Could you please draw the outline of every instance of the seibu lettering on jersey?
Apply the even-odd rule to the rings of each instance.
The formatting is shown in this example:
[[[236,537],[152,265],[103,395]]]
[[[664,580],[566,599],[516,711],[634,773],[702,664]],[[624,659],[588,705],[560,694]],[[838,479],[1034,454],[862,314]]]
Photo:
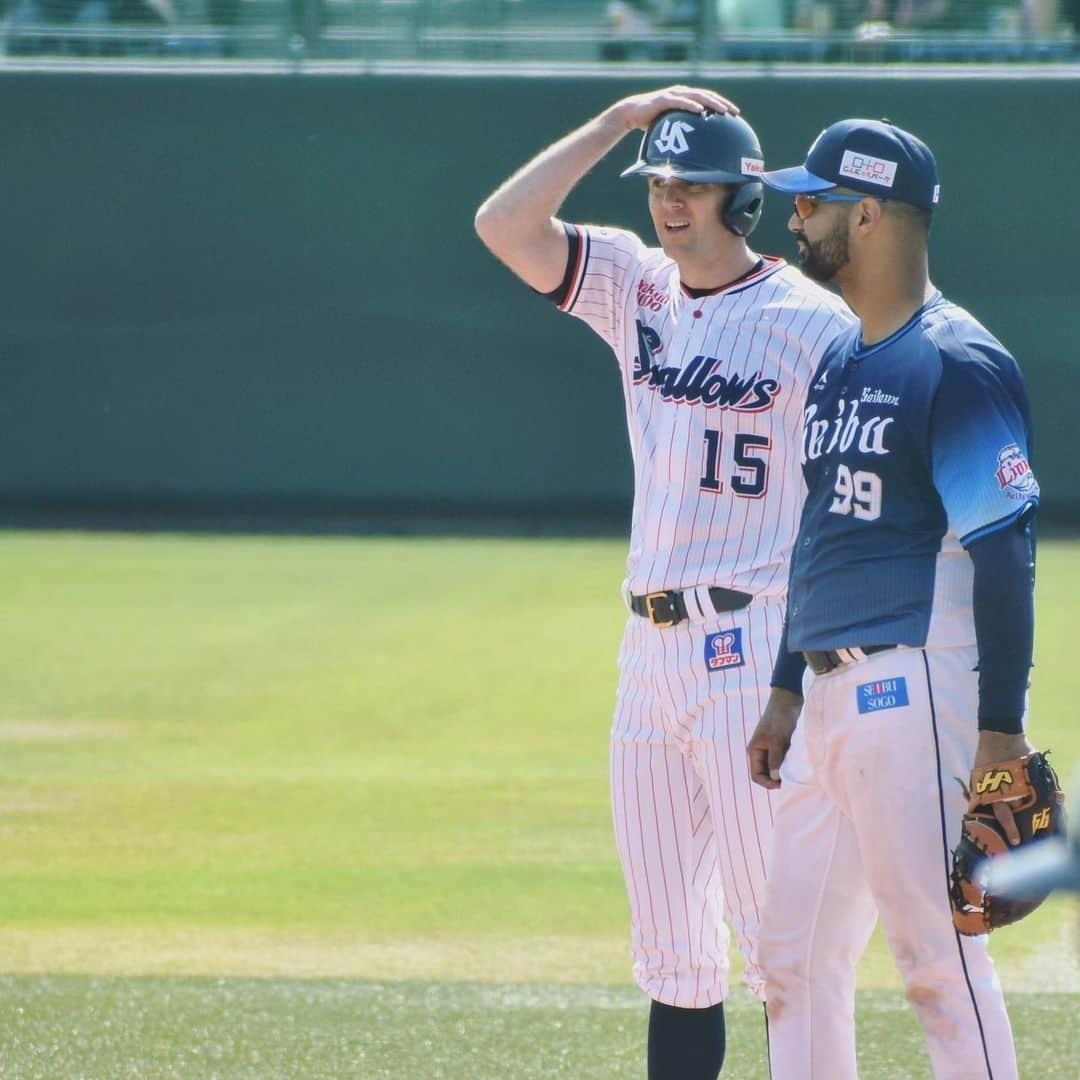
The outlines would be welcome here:
[[[835,418],[829,419],[817,419],[818,407],[811,404],[806,410],[804,418],[803,459],[817,459],[824,453],[837,449],[842,453],[846,451],[857,441],[857,449],[860,453],[884,455],[888,452],[885,447],[885,432],[895,417],[877,415],[859,416],[859,397],[848,400],[842,397],[837,401]]]

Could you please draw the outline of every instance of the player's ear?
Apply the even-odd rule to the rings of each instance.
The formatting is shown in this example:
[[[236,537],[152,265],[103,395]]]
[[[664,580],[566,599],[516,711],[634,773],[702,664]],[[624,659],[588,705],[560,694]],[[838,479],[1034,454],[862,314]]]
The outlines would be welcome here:
[[[857,204],[856,228],[860,231],[871,232],[876,228],[881,219],[883,211],[883,204],[878,200],[868,196]]]
[[[875,224],[881,218],[883,211],[883,204],[878,200],[868,196],[859,203],[860,213],[860,224],[866,225]]]

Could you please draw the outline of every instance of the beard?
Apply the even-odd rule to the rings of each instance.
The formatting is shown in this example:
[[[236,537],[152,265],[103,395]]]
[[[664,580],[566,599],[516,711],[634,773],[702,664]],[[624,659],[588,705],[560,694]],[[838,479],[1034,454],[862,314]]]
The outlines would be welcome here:
[[[799,251],[797,262],[803,273],[813,280],[824,283],[833,281],[838,273],[847,265],[850,259],[849,245],[845,222],[838,222],[833,231],[817,242],[808,241],[804,233],[800,238]]]

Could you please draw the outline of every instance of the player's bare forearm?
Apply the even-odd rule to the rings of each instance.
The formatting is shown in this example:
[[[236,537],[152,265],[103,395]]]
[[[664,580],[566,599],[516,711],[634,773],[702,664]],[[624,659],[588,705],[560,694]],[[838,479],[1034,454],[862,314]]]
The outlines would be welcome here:
[[[710,91],[677,86],[622,99],[533,158],[509,178],[479,207],[475,219],[476,231],[486,247],[528,284],[544,293],[557,288],[565,270],[568,240],[556,215],[572,188],[613,148],[632,130],[645,129],[654,117],[673,108],[697,111],[738,112],[737,108],[725,98]]]
[[[778,789],[781,785],[779,769],[787,753],[803,702],[802,697],[782,688],[774,687],[761,718],[747,746],[751,778],[754,782],[767,789]]]
[[[1001,761],[1011,761],[1022,757],[1035,750],[1025,733],[1013,733],[982,730],[979,734],[973,768]]]
[[[560,284],[565,268],[568,243],[561,224],[555,216],[572,188],[630,129],[624,126],[618,114],[610,109],[545,150],[506,180],[480,207],[475,218],[476,231],[483,242],[495,255],[528,284],[542,292],[549,292]]]

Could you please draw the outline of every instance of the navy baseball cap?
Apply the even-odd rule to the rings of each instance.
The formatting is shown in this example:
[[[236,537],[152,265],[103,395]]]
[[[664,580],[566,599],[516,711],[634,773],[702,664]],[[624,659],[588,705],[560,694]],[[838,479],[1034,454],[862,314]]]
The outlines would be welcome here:
[[[885,120],[847,119],[835,123],[820,133],[808,152],[805,165],[763,173],[759,176],[769,188],[790,194],[816,194],[841,186],[866,194],[908,203],[930,211],[938,203],[940,192],[936,162],[930,149],[917,137]]]

